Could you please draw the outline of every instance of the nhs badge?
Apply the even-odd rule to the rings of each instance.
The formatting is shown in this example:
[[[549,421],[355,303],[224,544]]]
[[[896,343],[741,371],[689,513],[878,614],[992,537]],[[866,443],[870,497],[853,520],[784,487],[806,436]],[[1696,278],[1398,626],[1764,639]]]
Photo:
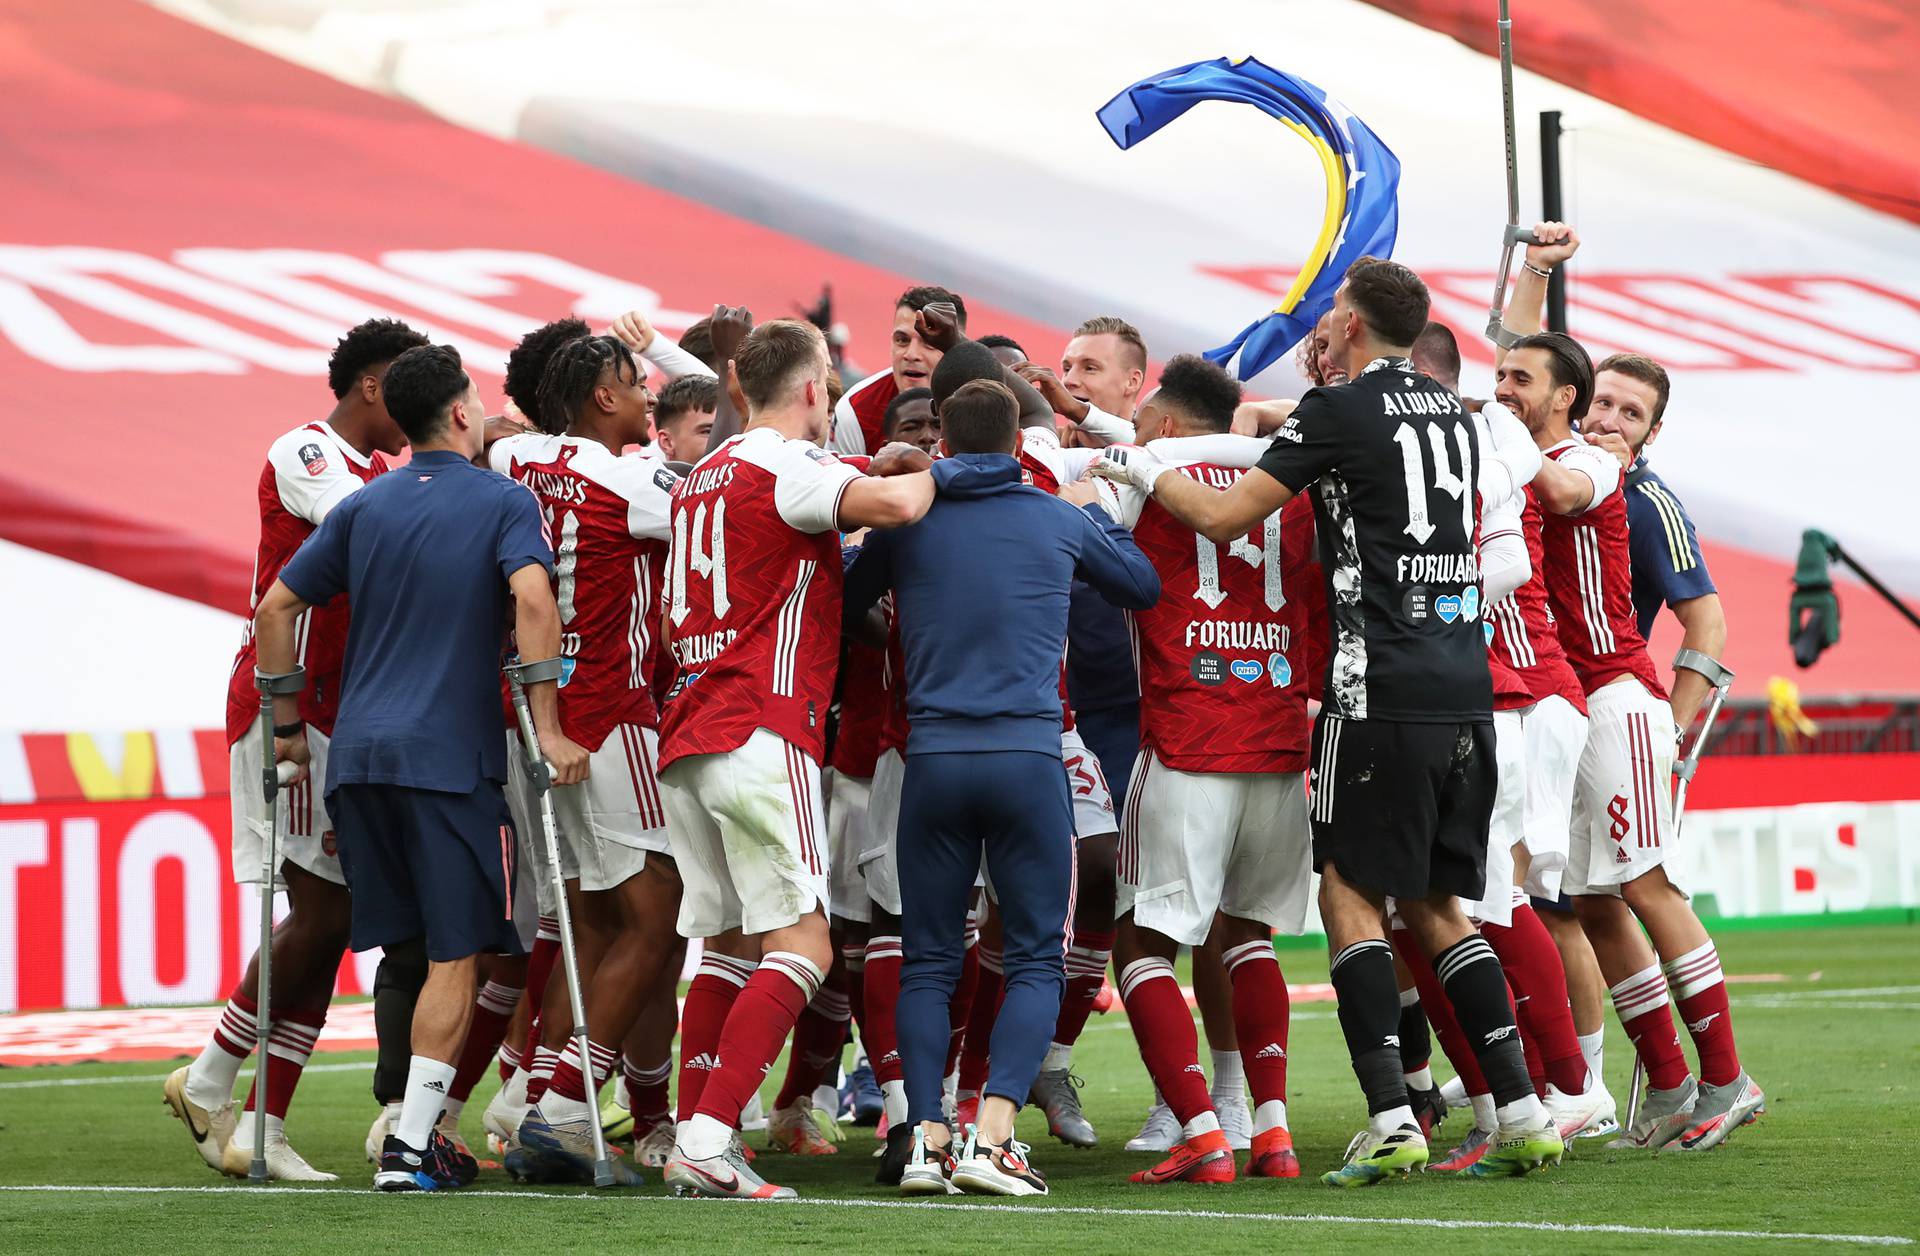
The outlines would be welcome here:
[[[1292,677],[1292,669],[1290,663],[1283,653],[1274,653],[1269,656],[1266,670],[1273,687],[1284,687],[1289,685]]]
[[[1234,660],[1230,666],[1230,671],[1236,678],[1245,683],[1254,683],[1260,678],[1264,669],[1256,660]]]
[[[1434,613],[1445,623],[1450,625],[1462,616],[1463,610],[1462,599],[1456,595],[1449,594],[1433,599]]]

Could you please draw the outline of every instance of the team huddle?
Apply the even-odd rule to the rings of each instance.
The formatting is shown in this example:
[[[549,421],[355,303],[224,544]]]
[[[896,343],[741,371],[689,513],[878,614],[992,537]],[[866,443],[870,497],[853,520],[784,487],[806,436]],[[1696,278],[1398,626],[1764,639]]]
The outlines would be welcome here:
[[[1286,1109],[1290,1001],[1272,937],[1305,932],[1316,894],[1343,1031],[1368,1118],[1327,1184],[1359,1187],[1416,1171],[1525,1176],[1589,1137],[1626,1149],[1709,1151],[1762,1111],[1763,1093],[1740,1066],[1718,953],[1671,872],[1675,753],[1715,681],[1725,628],[1685,511],[1645,464],[1668,400],[1667,372],[1639,354],[1593,362],[1572,337],[1539,330],[1547,276],[1579,247],[1565,224],[1540,223],[1515,288],[1491,401],[1459,395],[1460,351],[1409,268],[1362,258],[1298,356],[1312,387],[1299,402],[1249,401],[1225,368],[1182,354],[1150,381],[1147,345],[1118,317],[1084,322],[1051,371],[1005,335],[969,336],[963,298],[938,286],[909,288],[893,310],[891,367],[842,388],[837,349],[814,323],[721,306],[675,341],[631,313],[600,334],[573,317],[528,332],[506,362],[507,412],[489,416],[456,352],[389,318],[352,328],[328,364],[333,411],[276,439],[262,471],[254,608],[228,690],[236,881],[260,883],[271,837],[289,910],[272,935],[266,1093],[232,1094],[260,1024],[258,958],[234,990],[211,1041],[163,1092],[211,1168],[244,1177],[258,1149],[272,1178],[328,1181],[289,1144],[284,1123],[347,949],[384,948],[373,996],[380,1048],[366,1153],[382,1190],[446,1190],[475,1180],[463,1108],[489,1068],[503,1079],[480,1123],[517,1180],[592,1181],[614,1139],[616,1182],[653,1167],[681,1195],[785,1199],[757,1152],[836,1155],[844,1112],[883,1128],[877,1180],[909,1194],[1047,1194],[1013,1117],[1033,1104],[1063,1144],[1095,1146],[1072,1056],[1088,1018],[1119,998],[1157,1093],[1131,1150],[1154,1154],[1142,1185],[1301,1176]],[[1618,1106],[1602,1080],[1603,1002],[1610,995],[1646,1088]],[[1662,605],[1687,631],[1669,686],[1645,645]],[[292,780],[271,808],[260,791],[268,737]],[[523,665],[526,736],[500,677],[503,661]],[[1185,947],[1210,1060],[1174,966]],[[789,1041],[785,1078],[762,1116],[761,1083]],[[1456,1107],[1472,1122],[1450,1150],[1431,1141]],[[1438,1085],[1428,1057],[1436,1037],[1457,1077]],[[677,994],[690,940],[701,948],[684,1000]]]

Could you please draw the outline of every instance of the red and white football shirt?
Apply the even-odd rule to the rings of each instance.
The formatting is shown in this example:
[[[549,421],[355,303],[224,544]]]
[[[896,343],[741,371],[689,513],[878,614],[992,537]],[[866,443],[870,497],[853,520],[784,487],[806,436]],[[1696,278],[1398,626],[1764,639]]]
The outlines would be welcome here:
[[[878,452],[884,442],[881,435],[886,410],[900,392],[898,382],[889,369],[866,377],[847,389],[834,411],[828,445],[835,453],[870,455]]]
[[[1222,546],[1202,537],[1135,489],[1120,491],[1120,515],[1161,578],[1162,594],[1154,608],[1128,613],[1141,693],[1142,740],[1166,766],[1192,773],[1303,772],[1308,758],[1307,691],[1299,658],[1304,625],[1289,592],[1310,559],[1311,530],[1286,528],[1281,511],[1269,516],[1243,537]],[[1182,450],[1195,440],[1218,444],[1219,437],[1157,439],[1148,448],[1177,473],[1219,490],[1227,488],[1245,474],[1245,468],[1185,459]]]
[[[884,689],[886,660],[883,650],[848,640],[842,660],[838,728],[829,766],[844,776],[865,780],[871,778],[880,749],[880,734],[888,698]]]
[[[389,467],[381,453],[362,455],[323,422],[314,422],[285,433],[271,444],[257,487],[261,526],[249,613],[230,677],[227,711],[227,741],[230,746],[244,736],[259,715],[259,698],[254,679],[257,654],[251,613],[284,567],[331,510],[354,491]],[[336,715],[350,611],[344,596],[302,615],[296,625],[296,658],[307,670],[307,685],[297,700],[301,719],[330,737]]]
[[[1586,711],[1585,694],[1558,636],[1558,622],[1548,590],[1543,537],[1543,513],[1530,487],[1526,490],[1522,524],[1531,564],[1530,577],[1519,589],[1495,603],[1489,617],[1496,630],[1490,657],[1509,666],[1524,682],[1536,702],[1555,695],[1565,699],[1584,715]]]
[[[491,467],[525,485],[539,501],[555,549],[554,584],[562,631],[563,682],[558,694],[561,731],[588,750],[598,750],[614,726],[625,724],[657,729],[658,716],[649,681],[657,658],[658,583],[668,554],[670,492],[678,477],[658,461],[638,456],[618,456],[599,441],[579,437],[526,434],[499,439],[490,449]]]
[[[1607,483],[1604,474],[1611,469],[1613,488],[1578,515],[1545,515],[1542,530],[1547,593],[1556,616],[1559,640],[1584,690],[1589,695],[1622,675],[1635,676],[1650,693],[1664,700],[1667,695],[1648,654],[1633,607],[1627,511],[1617,462],[1598,448],[1570,438],[1543,452],[1565,466],[1604,459],[1610,467],[1596,467],[1595,484]]]
[[[761,427],[730,439],[708,454],[675,489],[672,506],[672,554],[666,582],[671,649],[676,663],[676,680],[661,715],[661,770],[681,757],[734,750],[762,727],[804,751],[817,765],[824,755],[824,726],[840,652],[843,576],[837,529],[841,495],[860,472],[823,449]]]

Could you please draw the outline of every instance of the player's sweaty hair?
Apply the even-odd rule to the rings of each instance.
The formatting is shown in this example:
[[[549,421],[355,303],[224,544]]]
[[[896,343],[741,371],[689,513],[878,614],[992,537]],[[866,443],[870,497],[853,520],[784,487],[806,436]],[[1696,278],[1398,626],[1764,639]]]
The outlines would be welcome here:
[[[598,385],[604,372],[611,367],[619,382],[631,382],[639,377],[639,370],[627,346],[612,336],[584,336],[567,342],[553,353],[544,372],[537,395],[538,411],[533,417],[540,429],[551,435],[562,435],[569,429]]]
[[[446,426],[450,405],[469,391],[472,383],[463,368],[459,352],[451,346],[427,344],[408,350],[395,359],[388,369],[383,386],[388,411],[413,445],[436,438]]]
[[[1670,395],[1670,379],[1666,370],[1655,360],[1645,355],[1634,353],[1618,353],[1604,360],[1594,368],[1595,375],[1610,371],[1620,373],[1646,384],[1655,389],[1656,399],[1650,419],[1650,425],[1658,425],[1662,420]]]
[[[810,323],[799,319],[776,319],[760,324],[743,341],[734,355],[734,362],[741,388],[752,408],[759,409],[773,404],[804,374],[811,374],[818,368],[824,376],[826,344],[823,334]]]
[[[989,380],[976,380],[964,384],[951,395],[941,407],[942,434],[951,453],[1006,453],[1017,447],[1019,428],[1019,408],[1012,392],[1003,384]]]
[[[1116,316],[1098,316],[1084,321],[1074,332],[1075,337],[1109,334],[1116,336],[1129,351],[1127,366],[1144,370],[1148,361],[1148,352],[1141,333],[1130,323]]]
[[[1594,369],[1589,356],[1581,345],[1566,333],[1544,332],[1522,337],[1509,348],[1509,353],[1523,349],[1538,349],[1546,354],[1553,383],[1556,389],[1570,385],[1575,388],[1575,397],[1569,412],[1570,420],[1577,422],[1586,416],[1593,396]]]
[[[1345,277],[1348,301],[1374,335],[1387,346],[1410,347],[1428,323],[1430,299],[1427,287],[1414,271],[1402,264],[1381,258],[1363,256],[1352,263]]]
[[[550,322],[526,334],[511,352],[507,362],[504,391],[529,422],[537,422],[539,388],[548,363],[554,352],[564,343],[590,334],[589,324],[578,318],[570,317]]]
[[[717,409],[719,392],[717,379],[711,376],[699,375],[687,375],[675,379],[666,385],[657,397],[654,418],[656,428],[666,425],[687,414],[698,412],[710,412]]]
[[[896,309],[903,307],[918,312],[935,303],[945,302],[955,307],[958,329],[964,333],[967,322],[967,311],[964,301],[958,294],[938,285],[919,285],[910,288],[901,294],[896,303]]]
[[[329,359],[328,370],[329,386],[337,400],[344,399],[362,375],[381,363],[389,363],[408,350],[429,343],[427,337],[398,319],[379,318],[365,321],[357,325],[338,341]]]

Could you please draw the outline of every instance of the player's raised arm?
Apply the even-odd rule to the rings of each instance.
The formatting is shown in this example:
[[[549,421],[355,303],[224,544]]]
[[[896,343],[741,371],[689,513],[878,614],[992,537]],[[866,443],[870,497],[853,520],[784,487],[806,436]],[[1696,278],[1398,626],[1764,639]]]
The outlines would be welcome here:
[[[1544,308],[1549,280],[1553,269],[1569,260],[1580,246],[1579,238],[1570,224],[1549,221],[1535,224],[1534,238],[1548,243],[1527,245],[1522,273],[1514,282],[1513,293],[1501,322],[1508,331],[1521,336],[1537,333],[1544,328]],[[1505,359],[1508,349],[1495,346],[1496,367]]]
[[[1225,542],[1244,535],[1256,523],[1285,505],[1296,493],[1259,467],[1222,491],[1211,488],[1183,475],[1165,475],[1171,469],[1144,449],[1125,445],[1106,448],[1090,468],[1091,474],[1129,484],[1160,503],[1169,513],[1212,541]]]

